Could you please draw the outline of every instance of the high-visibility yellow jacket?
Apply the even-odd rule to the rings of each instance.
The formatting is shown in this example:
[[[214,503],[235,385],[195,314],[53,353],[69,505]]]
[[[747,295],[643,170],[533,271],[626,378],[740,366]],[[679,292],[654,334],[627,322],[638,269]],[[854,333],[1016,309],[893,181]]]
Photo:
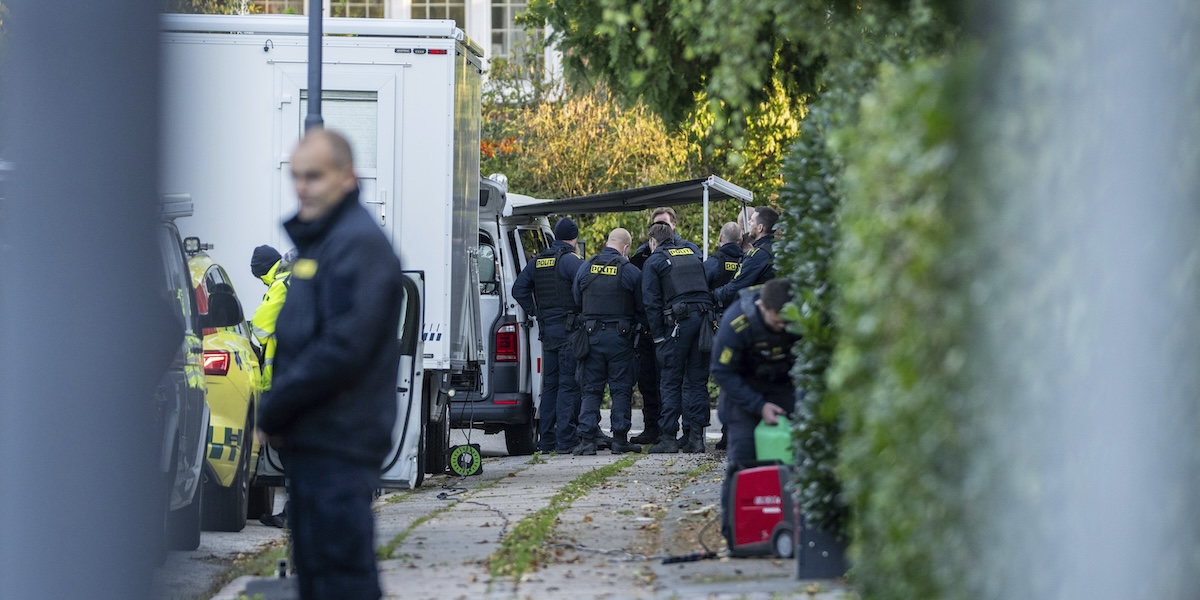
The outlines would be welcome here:
[[[270,389],[276,345],[275,331],[277,318],[286,299],[289,284],[290,272],[278,272],[282,263],[278,260],[267,273],[260,278],[268,285],[268,289],[250,322],[254,334],[263,347],[264,356],[262,372],[263,376],[263,390]]]

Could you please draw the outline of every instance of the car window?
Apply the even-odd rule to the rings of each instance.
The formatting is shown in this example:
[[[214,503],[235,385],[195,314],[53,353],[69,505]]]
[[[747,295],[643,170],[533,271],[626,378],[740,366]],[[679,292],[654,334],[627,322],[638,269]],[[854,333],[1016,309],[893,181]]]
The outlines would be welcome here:
[[[206,271],[204,279],[207,290],[217,290],[221,289],[234,290],[232,283],[227,274],[221,266],[217,265],[213,265]],[[243,320],[236,325],[226,329],[231,329],[240,335],[248,337],[249,333]],[[238,301],[240,307],[240,297]],[[236,290],[234,294],[236,298]]]
[[[480,293],[486,295],[499,295],[500,282],[500,272],[497,252],[495,247],[487,236],[481,235],[478,247],[478,276],[480,284]]]
[[[553,241],[541,228],[535,229],[518,229],[518,233],[523,254],[526,262],[535,255],[549,247]]]

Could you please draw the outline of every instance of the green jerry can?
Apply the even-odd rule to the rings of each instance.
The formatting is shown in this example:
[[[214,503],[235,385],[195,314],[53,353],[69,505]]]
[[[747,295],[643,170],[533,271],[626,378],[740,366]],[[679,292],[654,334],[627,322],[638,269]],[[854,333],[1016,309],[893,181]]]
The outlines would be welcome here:
[[[758,461],[778,461],[790,465],[795,464],[795,458],[792,447],[791,425],[785,416],[779,416],[776,425],[769,425],[761,421],[756,427],[754,431],[756,453]]]

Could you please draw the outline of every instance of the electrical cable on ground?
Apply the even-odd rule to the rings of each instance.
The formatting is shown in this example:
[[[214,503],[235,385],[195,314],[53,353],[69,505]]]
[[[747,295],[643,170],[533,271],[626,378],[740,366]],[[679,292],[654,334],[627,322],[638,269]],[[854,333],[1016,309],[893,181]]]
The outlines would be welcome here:
[[[502,521],[502,526],[497,541],[502,541],[507,534],[510,523],[508,516],[502,511],[491,506],[485,503],[473,500],[468,500],[457,497],[468,492],[468,488],[457,484],[461,484],[465,478],[460,477],[453,483],[448,481],[442,485],[443,492],[438,493],[436,497],[440,500],[451,500],[461,504],[469,504],[481,507],[496,514]]]

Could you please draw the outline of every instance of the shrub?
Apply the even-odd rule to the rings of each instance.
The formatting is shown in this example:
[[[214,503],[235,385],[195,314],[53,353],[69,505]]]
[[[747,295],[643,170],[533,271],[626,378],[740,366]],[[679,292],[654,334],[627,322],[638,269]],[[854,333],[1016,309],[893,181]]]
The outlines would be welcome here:
[[[942,60],[925,60],[903,67],[883,65],[876,88],[862,99],[858,125],[837,132],[832,143],[847,162],[842,181],[844,194],[838,211],[839,243],[831,275],[838,292],[834,309],[839,335],[828,377],[829,390],[842,414],[843,433],[838,469],[852,516],[850,527],[856,579],[866,597],[903,599],[965,597],[954,587],[963,581],[954,558],[966,553],[961,490],[967,446],[962,436],[970,409],[963,381],[968,306],[962,284],[968,271],[968,253],[959,250],[964,227],[950,191],[950,168],[957,155],[954,120],[947,101],[947,68]]]

